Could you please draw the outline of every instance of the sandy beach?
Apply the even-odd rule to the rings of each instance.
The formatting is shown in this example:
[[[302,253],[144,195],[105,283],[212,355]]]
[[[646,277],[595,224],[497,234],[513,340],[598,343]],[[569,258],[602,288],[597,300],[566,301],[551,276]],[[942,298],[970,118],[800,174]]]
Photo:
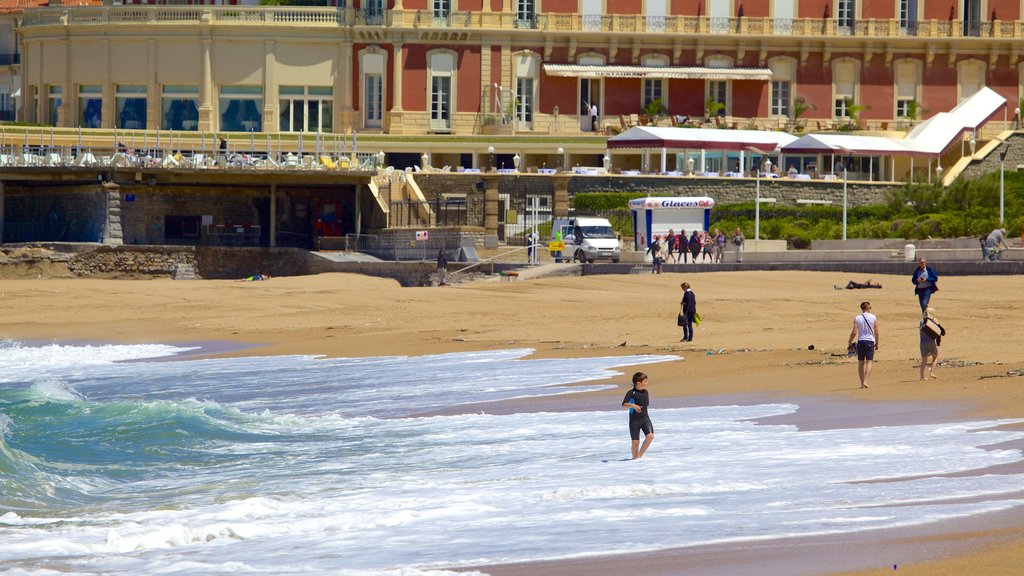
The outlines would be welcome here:
[[[333,356],[410,355],[490,349],[533,348],[539,356],[674,354],[682,359],[641,368],[650,375],[653,403],[705,403],[787,399],[802,400],[806,408],[792,418],[801,426],[842,428],[931,419],[1024,418],[1024,302],[1018,298],[1024,284],[1021,277],[942,277],[931,305],[948,333],[941,345],[937,379],[920,383],[917,322],[920,312],[907,269],[906,276],[872,276],[882,290],[835,290],[849,280],[866,281],[841,274],[798,272],[738,272],[554,278],[513,282],[482,281],[439,288],[402,288],[394,281],[345,274],[276,278],[263,282],[61,279],[0,279],[0,337],[28,341],[150,343],[208,342],[216,355],[319,354]],[[900,575],[1018,574],[1024,562],[1024,510],[1017,509],[990,517],[911,530],[712,549],[668,551],[642,559],[614,558],[483,569],[493,574],[619,574],[630,568],[649,574],[891,574],[896,563]],[[879,319],[880,344],[869,390],[859,389],[855,359],[847,358],[844,348],[860,301],[870,300]],[[683,280],[692,284],[703,320],[692,343],[682,342],[675,321]],[[618,389],[557,400],[560,408],[607,405],[614,410],[629,376],[613,379]],[[885,554],[863,554],[856,551],[885,549]],[[647,458],[658,458],[656,441]]]

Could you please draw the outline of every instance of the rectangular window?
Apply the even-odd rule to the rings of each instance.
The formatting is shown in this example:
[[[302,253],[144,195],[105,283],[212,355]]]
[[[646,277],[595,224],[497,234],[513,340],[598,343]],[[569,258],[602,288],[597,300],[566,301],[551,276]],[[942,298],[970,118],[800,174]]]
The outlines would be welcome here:
[[[837,96],[834,102],[834,116],[837,118],[846,118],[848,114],[847,111],[848,97],[843,97]]]
[[[665,31],[665,17],[667,13],[667,0],[646,0],[645,27],[647,32],[661,33]]]
[[[364,11],[365,19],[367,25],[381,25],[383,22],[384,9],[382,0],[364,0],[362,6]]]
[[[57,126],[59,117],[59,109],[62,103],[62,86],[58,85],[48,85],[48,101],[47,118],[49,126]]]
[[[963,36],[972,36],[976,37],[981,35],[981,0],[964,0],[963,5],[964,12],[963,15]]]
[[[708,81],[708,97],[710,99],[723,105],[723,106],[717,113],[718,116],[725,116],[727,113],[725,106],[727,106],[727,85],[726,81],[717,80],[713,81]]]
[[[904,35],[913,36],[917,35],[917,29],[918,23],[917,19],[918,7],[918,0],[900,0],[899,15],[900,29],[900,33]]]
[[[102,87],[99,85],[79,85],[78,126],[86,128],[100,128],[102,125]]]
[[[365,125],[369,128],[382,128],[383,91],[383,75],[374,74],[364,76],[365,92]]]
[[[147,90],[145,85],[115,85],[115,124],[118,128],[129,129],[147,129]]]
[[[855,0],[837,0],[836,19],[837,28],[840,34],[853,34],[854,30]]]
[[[431,4],[433,16],[435,23],[447,26],[451,12],[451,0],[432,0]]]
[[[221,86],[219,103],[220,115],[220,129],[225,131],[244,132],[262,131],[262,118],[263,98],[262,87],[254,85],[243,85],[239,86]]]
[[[772,81],[771,85],[772,95],[769,114],[773,116],[790,117],[791,88],[791,82],[787,81]]]
[[[532,123],[533,78],[517,78],[517,96],[518,104],[516,112],[519,121],[528,125]]]
[[[602,27],[603,13],[603,0],[581,0],[582,4],[582,28],[586,31],[600,31]]]
[[[659,79],[644,79],[643,84],[644,91],[642,104],[645,109],[650,104],[656,100],[661,100],[664,104],[663,93],[663,80]]]
[[[531,29],[536,28],[536,9],[535,0],[517,0],[516,23],[516,28],[525,29]]]
[[[333,132],[333,87],[324,87],[280,86],[279,91],[279,127],[282,132]]]
[[[433,76],[431,87],[431,128],[435,130],[450,130],[451,77],[446,76]]]
[[[198,95],[199,91],[197,85],[166,85],[162,87],[161,110],[161,129],[167,129],[193,131],[198,130],[198,110],[199,100]]]

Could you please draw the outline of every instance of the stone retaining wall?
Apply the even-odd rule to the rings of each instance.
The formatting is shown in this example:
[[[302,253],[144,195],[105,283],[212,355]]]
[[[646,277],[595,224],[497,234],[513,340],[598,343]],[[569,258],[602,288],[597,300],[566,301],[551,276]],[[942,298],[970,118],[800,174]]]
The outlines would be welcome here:
[[[598,192],[631,192],[653,196],[709,196],[718,204],[729,204],[755,201],[757,180],[750,178],[727,178],[595,175],[571,176],[568,187],[570,195]],[[774,179],[764,178],[760,180],[761,198],[773,198],[780,204],[796,206],[802,200],[843,205],[843,181]],[[442,173],[416,174],[416,182],[429,201],[441,194],[453,192],[466,194],[472,205],[479,205],[480,209],[471,213],[470,224],[476,216],[482,225],[483,193],[476,190],[476,182],[481,179],[479,174]],[[901,187],[902,183],[856,181],[847,183],[848,207],[884,203],[886,191]],[[531,194],[553,194],[553,179],[544,175],[521,174],[513,176],[501,175],[498,187],[499,193],[506,193],[514,189],[522,189]]]
[[[68,269],[77,276],[88,277],[133,276],[170,276],[177,264],[195,265],[195,250],[145,246],[128,249],[117,247],[100,247],[96,249],[78,253],[68,261]]]

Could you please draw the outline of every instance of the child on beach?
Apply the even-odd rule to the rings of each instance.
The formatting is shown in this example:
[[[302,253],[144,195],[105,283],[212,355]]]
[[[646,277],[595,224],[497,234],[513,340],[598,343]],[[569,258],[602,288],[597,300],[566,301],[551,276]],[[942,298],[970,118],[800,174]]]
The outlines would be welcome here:
[[[648,376],[641,372],[636,372],[632,378],[633,387],[626,394],[623,400],[622,407],[629,410],[629,427],[631,439],[631,448],[632,460],[640,459],[649,447],[654,437],[653,425],[648,415],[649,397],[647,388],[648,382]],[[644,434],[644,440],[642,446],[639,439],[641,430]]]
[[[943,327],[936,321],[935,314],[933,307],[928,307],[919,325],[921,362],[920,367],[920,381],[926,380],[925,375],[925,368],[928,367],[928,374],[929,378],[933,379],[937,378],[934,373],[934,369],[937,362],[938,350],[942,337],[946,333]]]

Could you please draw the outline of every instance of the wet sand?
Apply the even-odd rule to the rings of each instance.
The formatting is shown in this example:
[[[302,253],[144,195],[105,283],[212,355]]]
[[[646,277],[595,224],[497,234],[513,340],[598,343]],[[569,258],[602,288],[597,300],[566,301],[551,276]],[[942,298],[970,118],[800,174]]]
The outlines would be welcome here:
[[[1024,300],[1019,299],[1024,277],[942,277],[932,303],[948,334],[941,346],[937,381],[919,382],[917,321],[920,312],[907,269],[906,276],[872,276],[882,290],[833,290],[853,278],[846,274],[795,272],[750,272],[557,278],[503,283],[484,281],[440,288],[403,288],[388,280],[343,274],[273,279],[265,282],[63,279],[0,280],[0,337],[50,342],[201,343],[207,355],[320,354],[334,356],[418,354],[530,347],[540,356],[676,354],[682,359],[638,367],[649,374],[654,405],[787,401],[803,406],[791,421],[802,427],[846,428],[885,422],[941,421],[980,418],[1024,418]],[[669,551],[641,557],[593,558],[484,570],[494,574],[620,574],[631,569],[648,574],[830,574],[851,571],[860,574],[910,574],[1019,574],[1024,562],[1024,510],[1018,508],[1006,513],[913,529]],[[855,360],[845,357],[845,346],[860,300],[870,300],[879,319],[880,343],[870,390],[859,389]],[[625,366],[610,390],[543,401],[544,409],[573,410],[616,405],[633,369]],[[692,343],[683,343],[675,321],[683,280],[692,283],[704,321]],[[528,402],[490,407],[495,410],[537,409]],[[657,458],[656,443],[646,457]]]

